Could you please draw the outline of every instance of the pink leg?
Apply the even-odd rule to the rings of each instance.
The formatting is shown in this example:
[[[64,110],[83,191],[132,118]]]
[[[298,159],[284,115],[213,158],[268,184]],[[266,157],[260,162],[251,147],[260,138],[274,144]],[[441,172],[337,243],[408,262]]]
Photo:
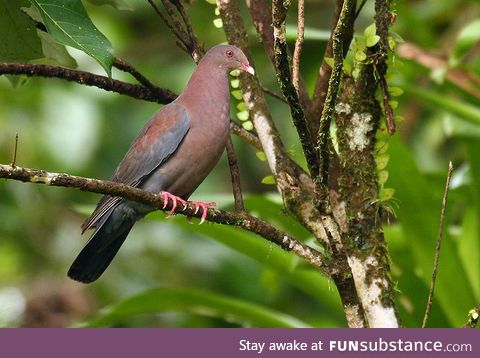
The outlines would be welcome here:
[[[202,202],[192,201],[196,209],[195,208],[195,213],[196,215],[199,210],[201,207],[202,211],[201,220],[199,224],[202,224],[205,220],[208,212],[208,208],[212,206],[216,206],[217,204],[214,202],[204,203]]]
[[[171,199],[173,204],[172,208],[167,217],[168,218],[172,216],[175,211],[177,207],[177,201],[178,201],[183,204],[184,210],[187,206],[187,202],[179,197],[176,196],[170,193],[163,191],[162,191],[158,194],[163,196],[164,201],[164,205],[162,209],[165,209],[168,204],[169,200],[170,199]]]

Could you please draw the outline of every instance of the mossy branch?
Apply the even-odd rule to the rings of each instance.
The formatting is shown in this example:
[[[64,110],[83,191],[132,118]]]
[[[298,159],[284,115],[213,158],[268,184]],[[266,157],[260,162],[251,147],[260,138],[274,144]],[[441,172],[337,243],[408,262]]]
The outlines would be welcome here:
[[[163,197],[140,189],[116,182],[87,178],[61,173],[54,173],[41,170],[0,164],[0,178],[53,186],[74,188],[84,191],[119,197],[145,204],[154,208],[164,210],[172,210],[172,205],[170,201],[165,207]],[[304,259],[321,272],[327,275],[332,274],[325,258],[321,253],[299,241],[286,233],[279,230],[264,221],[244,212],[235,213],[209,208],[206,220],[215,223],[238,227],[256,234],[286,250],[291,252]],[[189,203],[185,209],[179,205],[174,213],[192,217],[200,217],[202,213],[197,211],[194,204]]]

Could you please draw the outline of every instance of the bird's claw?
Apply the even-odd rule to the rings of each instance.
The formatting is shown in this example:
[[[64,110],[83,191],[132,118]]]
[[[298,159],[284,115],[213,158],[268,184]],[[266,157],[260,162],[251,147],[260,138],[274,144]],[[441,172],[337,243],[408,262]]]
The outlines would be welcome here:
[[[166,208],[168,204],[170,198],[172,201],[172,208],[169,213],[167,217],[168,218],[172,216],[175,211],[177,207],[177,202],[179,202],[183,205],[183,209],[184,211],[187,207],[187,202],[181,198],[174,195],[170,193],[163,191],[162,190],[159,194],[163,197],[164,201],[164,206],[163,204],[162,210]]]
[[[197,214],[200,208],[201,210],[202,208],[202,212],[201,219],[199,225],[200,225],[205,222],[206,217],[209,209],[207,208],[218,205],[214,202],[204,203],[202,202],[192,201],[192,203],[195,207],[195,212],[193,213]]]

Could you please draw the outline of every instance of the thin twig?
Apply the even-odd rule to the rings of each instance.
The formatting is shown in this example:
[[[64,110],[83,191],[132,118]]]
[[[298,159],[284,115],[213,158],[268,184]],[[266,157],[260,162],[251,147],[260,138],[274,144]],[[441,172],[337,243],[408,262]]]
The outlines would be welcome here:
[[[361,4],[358,7],[355,13],[355,19],[358,18],[358,17],[362,10],[364,6],[368,0],[363,0]]]
[[[177,39],[176,43],[182,50],[187,51],[187,45],[185,42],[185,32],[181,33],[160,10],[156,4],[153,0],[147,0],[150,4],[154,10],[164,23],[172,32],[176,38]]]
[[[144,86],[156,91],[161,90],[161,88],[155,85],[151,82],[130,64],[123,60],[118,58],[115,58],[113,65],[115,67],[120,70],[128,73],[132,75],[140,84],[144,85]]]
[[[434,263],[429,294],[428,299],[427,305],[422,324],[422,328],[425,328],[427,323],[432,306],[432,303],[438,269],[439,258],[442,240],[443,238],[443,233],[445,216],[445,212],[448,198],[448,194],[452,172],[453,170],[452,162],[449,162],[448,170],[445,188],[441,209],[439,231],[435,252]]]
[[[171,210],[172,206],[171,202],[163,209],[164,202],[163,197],[140,189],[116,182],[87,178],[61,173],[54,173],[41,170],[4,165],[0,164],[0,178],[54,186],[75,188],[84,191],[119,197],[145,204],[154,208],[164,210]],[[245,212],[235,213],[213,209],[208,209],[206,221],[238,227],[256,234],[271,242],[272,242],[304,259],[317,269],[328,275],[337,274],[336,270],[327,267],[328,262],[321,253],[279,230],[268,223]],[[202,213],[197,211],[195,204],[189,202],[186,208],[178,207],[175,213],[191,217],[200,217]]]
[[[188,36],[189,44],[190,45],[188,50],[190,54],[196,63],[198,63],[203,55],[204,51],[203,47],[199,43],[191,22],[181,1],[179,0],[168,0],[173,3],[177,10],[180,14],[184,24],[185,24]]]
[[[285,103],[288,103],[284,97],[278,94],[272,90],[265,86],[261,85],[261,88],[263,92]]]
[[[18,145],[18,140],[19,138],[18,131],[15,136],[15,142],[14,147],[13,158],[11,166],[14,167],[16,166],[17,153]]]
[[[226,148],[228,161],[230,169],[232,184],[234,200],[235,200],[235,210],[238,212],[244,212],[244,205],[242,192],[241,187],[240,175],[237,161],[232,140],[231,137],[229,137]]]
[[[294,51],[292,63],[292,82],[297,92],[297,95],[300,96],[299,92],[300,80],[300,60],[303,47],[304,39],[304,29],[305,25],[304,18],[304,0],[298,0],[297,29],[297,36]]]

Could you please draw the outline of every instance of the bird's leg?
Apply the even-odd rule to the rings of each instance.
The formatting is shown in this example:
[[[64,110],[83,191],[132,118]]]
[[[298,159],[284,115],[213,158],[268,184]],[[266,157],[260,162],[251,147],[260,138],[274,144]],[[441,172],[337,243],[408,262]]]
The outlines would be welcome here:
[[[210,202],[208,203],[193,201],[191,202],[195,207],[195,214],[197,214],[200,208],[202,209],[202,213],[200,223],[198,224],[202,224],[205,221],[209,207],[218,205],[214,202]]]
[[[177,201],[178,201],[183,204],[183,209],[185,210],[187,206],[187,202],[181,198],[170,193],[163,191],[162,191],[158,194],[162,196],[164,200],[164,204],[162,209],[165,209],[168,204],[169,200],[170,199],[171,199],[173,204],[172,208],[167,217],[168,218],[172,216],[175,211],[177,207]]]

